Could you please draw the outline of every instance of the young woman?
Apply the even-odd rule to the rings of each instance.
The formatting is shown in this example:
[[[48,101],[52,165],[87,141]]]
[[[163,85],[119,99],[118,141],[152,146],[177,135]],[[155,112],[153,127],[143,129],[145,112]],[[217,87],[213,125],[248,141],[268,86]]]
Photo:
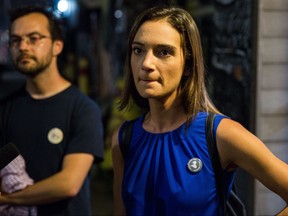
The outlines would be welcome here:
[[[236,167],[240,167],[248,172],[273,191],[278,194],[287,202],[288,198],[288,166],[272,154],[261,141],[238,123],[219,113],[208,97],[204,81],[204,69],[201,43],[197,27],[190,14],[180,8],[152,8],[139,15],[134,24],[130,33],[128,47],[128,67],[124,92],[120,105],[120,110],[129,107],[131,98],[138,105],[148,111],[133,122],[133,131],[128,152],[124,160],[119,143],[121,139],[122,128],[116,130],[112,139],[114,175],[114,215],[221,215],[222,213],[216,189],[214,173],[206,143],[205,132],[206,118],[209,112],[216,113],[213,132],[216,140],[224,175],[224,184],[229,195],[234,179],[234,172]]]

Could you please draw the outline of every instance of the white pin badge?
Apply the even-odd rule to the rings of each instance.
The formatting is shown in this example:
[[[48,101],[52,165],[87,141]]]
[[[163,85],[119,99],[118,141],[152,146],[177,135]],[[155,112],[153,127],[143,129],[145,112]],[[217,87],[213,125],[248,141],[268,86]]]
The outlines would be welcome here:
[[[64,137],[62,130],[58,128],[52,128],[48,133],[48,138],[49,142],[53,144],[57,144],[61,143]]]
[[[203,164],[201,160],[198,158],[193,158],[189,160],[187,164],[188,169],[192,172],[194,173],[199,172],[202,168]]]

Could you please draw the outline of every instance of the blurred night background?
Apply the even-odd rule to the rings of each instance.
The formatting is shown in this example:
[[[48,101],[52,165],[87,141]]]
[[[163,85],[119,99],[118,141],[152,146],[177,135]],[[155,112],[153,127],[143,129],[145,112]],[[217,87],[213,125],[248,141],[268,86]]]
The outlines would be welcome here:
[[[103,115],[103,123],[105,127],[105,161],[101,164],[93,167],[93,184],[91,188],[92,192],[92,204],[95,215],[112,215],[113,211],[112,204],[112,182],[113,176],[110,149],[111,132],[125,119],[133,118],[138,112],[121,113],[116,110],[116,102],[121,91],[127,41],[130,27],[136,16],[145,9],[157,5],[172,5],[184,8],[193,16],[199,28],[202,40],[207,74],[207,87],[214,103],[223,113],[238,121],[251,131],[253,131],[253,104],[251,100],[254,90],[255,76],[252,63],[253,45],[254,40],[252,31],[256,15],[252,13],[256,1],[248,0],[136,0],[22,0],[0,0],[0,98],[12,91],[23,83],[24,78],[15,71],[11,63],[7,46],[9,21],[8,11],[12,8],[24,5],[41,5],[52,11],[64,21],[65,31],[65,48],[60,58],[59,65],[62,74],[76,85],[86,94],[98,102],[101,107]],[[249,212],[253,212],[253,182],[250,176],[239,170],[238,180],[239,184],[239,193],[246,204]]]

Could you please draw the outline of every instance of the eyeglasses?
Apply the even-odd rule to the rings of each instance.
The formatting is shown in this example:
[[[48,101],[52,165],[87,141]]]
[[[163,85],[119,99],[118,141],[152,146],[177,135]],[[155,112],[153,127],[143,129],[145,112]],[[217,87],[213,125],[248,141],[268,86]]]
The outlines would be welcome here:
[[[40,40],[47,38],[51,38],[51,37],[39,34],[40,33],[32,33],[32,34],[21,36],[23,37],[15,36],[11,36],[9,40],[9,46],[12,48],[20,47],[19,46],[23,39],[28,45],[36,45],[38,44]]]

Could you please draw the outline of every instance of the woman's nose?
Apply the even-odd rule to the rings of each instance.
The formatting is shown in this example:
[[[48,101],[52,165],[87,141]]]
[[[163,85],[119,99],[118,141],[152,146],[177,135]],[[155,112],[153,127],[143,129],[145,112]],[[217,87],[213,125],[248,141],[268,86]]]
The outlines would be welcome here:
[[[155,56],[154,56],[152,51],[148,51],[144,57],[142,65],[142,69],[146,71],[148,71],[153,70],[155,65],[154,66],[155,61],[154,63],[155,59],[154,60]]]

